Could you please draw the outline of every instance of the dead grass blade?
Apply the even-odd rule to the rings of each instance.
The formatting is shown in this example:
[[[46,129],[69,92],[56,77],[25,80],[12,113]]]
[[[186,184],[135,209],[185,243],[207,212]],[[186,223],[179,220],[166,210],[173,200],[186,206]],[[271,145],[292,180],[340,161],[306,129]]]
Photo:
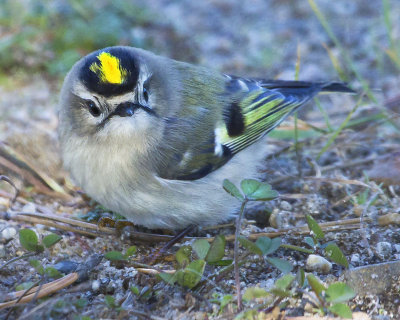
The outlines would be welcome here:
[[[30,293],[24,296],[25,290],[18,291],[10,294],[7,296],[15,299],[8,302],[0,303],[0,310],[5,308],[14,306],[32,301],[34,299],[38,299],[47,296],[64,288],[70,285],[76,281],[79,277],[78,273],[71,273],[61,278],[41,286],[37,286],[33,288],[29,291]]]
[[[38,192],[49,195],[58,197],[63,199],[72,200],[72,197],[53,179],[44,172],[36,167],[32,164],[27,161],[21,154],[11,148],[11,147],[4,143],[0,143],[0,165],[5,167],[12,172],[13,172],[22,177],[36,188]]]
[[[15,191],[15,195],[11,198],[10,196],[11,203],[14,203],[16,200],[19,194],[19,189],[18,189],[10,178],[4,175],[0,175],[0,180],[2,180],[8,183],[13,187]]]
[[[330,178],[318,177],[304,177],[304,179],[310,180],[314,180],[319,182],[336,183],[348,185],[356,185],[361,186],[367,188],[372,188],[372,187],[365,183],[357,180],[349,179]]]
[[[115,229],[103,227],[98,227],[97,225],[81,221],[53,215],[42,215],[30,213],[17,213],[10,216],[9,218],[13,220],[26,222],[34,224],[42,224],[51,227],[57,228],[61,230],[69,231],[81,234],[87,236],[98,237],[112,235],[117,236],[117,232]],[[359,217],[354,219],[350,219],[321,223],[319,225],[325,232],[358,229],[360,228],[360,221]],[[165,242],[169,241],[175,238],[175,236],[155,234],[133,231],[129,233],[129,238],[134,241],[154,243]],[[271,238],[277,237],[289,233],[303,235],[309,233],[308,225],[303,225],[305,226],[283,229],[274,232],[262,233],[255,233],[248,236],[251,241],[265,236]],[[184,237],[181,241],[189,241],[199,239],[204,239],[210,242],[214,241],[214,237]],[[225,236],[227,242],[233,242],[235,238],[234,234]],[[368,222],[368,223],[373,221],[369,218],[364,218],[364,223]]]

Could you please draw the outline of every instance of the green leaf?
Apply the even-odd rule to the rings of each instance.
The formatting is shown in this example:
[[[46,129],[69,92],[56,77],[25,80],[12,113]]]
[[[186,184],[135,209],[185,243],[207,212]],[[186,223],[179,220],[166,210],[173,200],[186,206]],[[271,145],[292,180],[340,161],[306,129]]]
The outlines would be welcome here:
[[[58,311],[65,310],[66,306],[67,308],[67,304],[66,300],[62,299],[60,299],[56,301],[55,302],[52,306],[52,308],[51,306],[52,311],[56,311],[56,312]],[[69,302],[68,303],[69,305]]]
[[[342,282],[335,282],[337,283],[332,283],[326,290],[326,301],[334,303],[345,302],[355,297],[356,294],[352,288],[351,288],[346,284]]]
[[[119,251],[108,251],[104,256],[107,260],[114,261],[118,261],[125,260],[125,258],[123,254]]]
[[[308,276],[307,274],[307,279],[312,289],[317,295],[321,295],[324,290],[326,290],[325,286],[314,276],[315,275],[310,274]]]
[[[240,236],[239,235],[238,240],[242,246],[252,253],[257,255],[262,256],[263,254],[262,250],[253,242],[242,236]]]
[[[196,260],[192,262],[183,270],[179,270],[175,273],[177,278],[177,282],[182,286],[184,286],[190,289],[194,288],[200,281],[203,275],[206,262],[203,260]]]
[[[248,301],[254,300],[254,299],[267,297],[267,296],[271,294],[266,291],[266,290],[259,287],[249,287],[245,292],[243,295],[243,300]]]
[[[175,256],[177,261],[180,266],[185,267],[190,263],[190,259],[191,253],[192,248],[189,246],[183,246],[177,251]]]
[[[282,290],[286,290],[291,284],[294,280],[295,278],[296,277],[290,274],[287,274],[282,277],[276,280],[275,283],[275,287]]]
[[[58,270],[53,267],[46,267],[44,271],[44,272],[48,277],[57,279],[62,277],[62,275]]]
[[[36,269],[37,272],[41,275],[45,274],[44,273],[44,269],[39,260],[35,259],[31,259],[30,261],[29,259],[29,264]]]
[[[113,308],[117,307],[116,302],[115,304],[115,299],[114,297],[110,295],[106,295],[104,298],[106,304],[109,308]]]
[[[323,239],[325,235],[324,234],[321,228],[312,216],[308,215],[306,215],[307,223],[309,227],[310,230],[316,239]]]
[[[22,247],[29,251],[38,252],[40,252],[44,250],[43,246],[39,245],[38,242],[38,238],[36,234],[33,230],[29,229],[23,229],[19,231],[19,237],[20,243]]]
[[[140,292],[139,296],[142,300],[146,300],[150,299],[153,293],[153,292],[152,288],[148,286],[144,286]],[[175,274],[172,275],[175,276]]]
[[[229,294],[228,295],[224,295],[220,301],[220,309],[219,314],[221,314],[226,306],[231,302],[233,301],[233,296]]]
[[[222,259],[224,260],[220,260],[215,262],[208,262],[209,265],[218,266],[228,266],[232,264],[233,260],[231,259]]]
[[[304,238],[304,242],[309,246],[311,247],[309,248],[315,249],[315,243],[312,237],[308,237],[308,236]]]
[[[285,274],[291,272],[293,268],[293,265],[289,262],[285,260],[277,258],[267,258],[266,260],[272,265],[278,269],[283,273]]]
[[[232,196],[236,198],[241,201],[244,201],[244,197],[243,196],[239,190],[232,182],[227,179],[224,179],[223,183],[223,187],[226,192],[227,192]]]
[[[255,201],[267,201],[275,199],[279,195],[276,191],[271,189],[271,186],[267,183],[263,183],[253,179],[245,179],[241,181],[241,188],[247,199]]]
[[[173,274],[167,273],[159,273],[158,276],[165,282],[171,285],[175,283],[177,279],[176,274],[177,272]],[[181,271],[180,269],[179,271]]]
[[[267,255],[271,254],[277,250],[280,247],[282,239],[279,237],[271,239],[267,237],[259,237],[255,243],[260,249],[261,250],[263,255]]]
[[[30,261],[29,259],[29,264],[36,269],[37,267],[41,266],[41,264],[39,260],[35,259],[31,259]]]
[[[269,237],[263,236],[265,237],[261,237],[256,240],[255,244],[261,251],[263,256],[264,255],[265,255],[269,250],[271,246],[272,241]]]
[[[257,309],[251,309],[243,311],[237,315],[234,319],[237,320],[249,320],[260,319],[263,315],[264,317],[264,312],[261,312]]]
[[[138,287],[136,286],[131,286],[130,289],[132,293],[136,296],[139,296],[140,292]]]
[[[43,238],[42,242],[46,248],[49,248],[61,240],[62,240],[62,237],[56,234],[52,234],[54,233],[48,235]]]
[[[269,291],[276,296],[284,298],[287,297],[289,297],[293,294],[289,291],[291,290],[284,290],[277,288],[273,288]]]
[[[296,275],[296,279],[298,283],[301,288],[304,286],[305,282],[305,273],[303,268],[299,268],[299,269]]]
[[[83,308],[88,304],[88,300],[83,298],[79,298],[81,299],[78,299],[73,303],[76,308]]]
[[[34,282],[30,281],[26,282],[24,282],[20,284],[15,287],[15,291],[26,290],[29,288],[32,288],[34,286]]]
[[[337,303],[329,307],[328,308],[329,311],[342,318],[348,319],[352,319],[352,312],[350,308],[350,307],[345,304],[341,303]]]
[[[197,255],[199,259],[205,259],[210,248],[210,246],[209,242],[205,239],[198,239],[200,240],[196,240],[192,245],[193,250],[194,250]]]
[[[217,235],[214,240],[211,244],[210,248],[206,256],[205,260],[210,263],[216,262],[222,260],[223,256],[224,258],[226,241],[224,236],[222,235]]]
[[[325,256],[334,262],[347,268],[349,267],[349,264],[346,257],[345,256],[338,246],[335,244],[329,244],[325,249]]]
[[[130,246],[126,251],[124,255],[125,258],[131,257],[131,256],[135,255],[137,251],[137,247],[135,246]]]

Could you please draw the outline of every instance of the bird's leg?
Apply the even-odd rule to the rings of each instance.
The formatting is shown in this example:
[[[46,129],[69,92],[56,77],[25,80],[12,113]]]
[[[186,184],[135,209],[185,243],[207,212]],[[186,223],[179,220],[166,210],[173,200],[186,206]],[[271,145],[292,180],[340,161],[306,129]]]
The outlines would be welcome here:
[[[194,230],[196,226],[194,225],[189,225],[184,229],[178,233],[177,233],[175,237],[166,243],[163,247],[159,249],[150,256],[151,259],[149,263],[151,265],[153,264],[175,244],[185,237],[187,234]]]

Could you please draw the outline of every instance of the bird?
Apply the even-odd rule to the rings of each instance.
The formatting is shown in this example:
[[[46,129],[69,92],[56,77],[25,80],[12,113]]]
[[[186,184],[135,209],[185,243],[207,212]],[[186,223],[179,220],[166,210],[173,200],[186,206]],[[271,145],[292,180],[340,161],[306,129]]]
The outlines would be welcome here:
[[[237,183],[246,178],[259,178],[263,161],[270,150],[266,136],[287,117],[320,92],[335,92],[354,93],[344,82],[317,82],[256,79],[228,75],[212,69],[163,57],[139,48],[124,46],[115,46],[98,50],[87,55],[75,63],[65,78],[60,95],[58,109],[59,126],[58,132],[64,166],[70,173],[74,181],[86,194],[106,208],[124,216],[133,223],[151,229],[179,230],[191,225],[204,226],[220,223],[236,216],[241,202],[227,194],[222,186],[224,179]]]

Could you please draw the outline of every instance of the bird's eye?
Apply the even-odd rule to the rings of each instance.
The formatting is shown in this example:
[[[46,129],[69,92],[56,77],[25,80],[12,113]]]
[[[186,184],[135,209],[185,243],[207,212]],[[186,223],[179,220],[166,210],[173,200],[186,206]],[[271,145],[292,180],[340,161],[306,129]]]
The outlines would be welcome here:
[[[143,94],[142,92],[143,98],[146,102],[146,104],[149,100],[149,88],[150,82],[149,84],[150,80],[149,82],[150,79],[148,79],[144,81],[143,86]]]
[[[145,88],[143,88],[143,98],[144,98],[147,103],[149,99],[148,93],[148,90]]]
[[[100,110],[93,101],[89,100],[87,102],[88,109],[90,113],[93,117],[96,117],[100,116],[101,112]]]

